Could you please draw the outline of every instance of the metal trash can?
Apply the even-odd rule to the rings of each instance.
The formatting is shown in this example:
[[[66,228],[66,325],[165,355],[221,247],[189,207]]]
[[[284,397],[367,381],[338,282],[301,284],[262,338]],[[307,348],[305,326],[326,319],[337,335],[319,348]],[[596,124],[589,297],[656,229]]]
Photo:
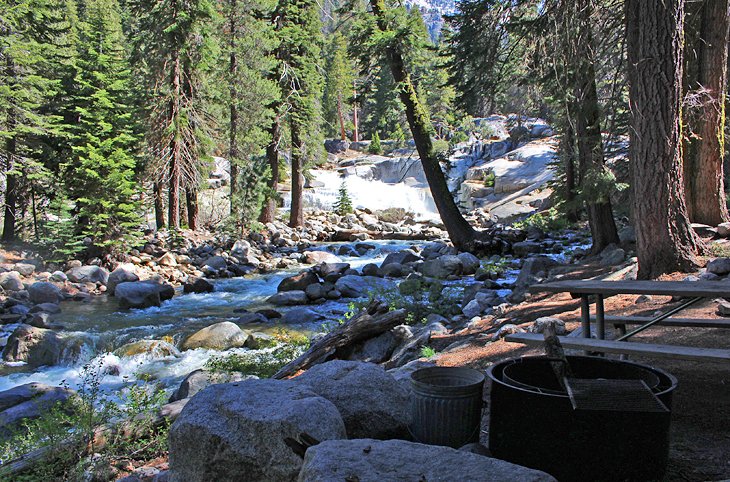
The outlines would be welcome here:
[[[429,367],[414,371],[411,376],[413,392],[411,404],[412,411],[411,434],[417,442],[434,445],[441,445],[456,448],[479,440],[483,402],[482,396],[485,377],[481,372],[472,369],[459,367]]]

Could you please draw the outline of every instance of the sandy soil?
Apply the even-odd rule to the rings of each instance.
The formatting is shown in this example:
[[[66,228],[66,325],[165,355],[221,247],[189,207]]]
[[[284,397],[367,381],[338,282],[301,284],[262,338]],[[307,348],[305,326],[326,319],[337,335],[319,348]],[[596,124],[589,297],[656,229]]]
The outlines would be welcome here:
[[[730,478],[730,363],[707,363],[644,357],[631,357],[637,361],[664,369],[678,378],[679,384],[673,399],[670,457],[666,480],[689,481],[716,481]],[[502,340],[492,343],[486,343],[492,336],[478,331],[493,332],[497,329],[486,323],[477,330],[467,333],[441,337],[434,345],[438,350],[462,339],[465,346],[443,353],[436,362],[444,366],[469,366],[481,369],[506,358],[530,354],[542,354],[541,350],[529,348]],[[557,316],[565,321],[571,329],[579,326],[579,302],[566,294],[536,296],[505,314],[509,323],[519,324],[528,323],[541,316]],[[730,349],[730,332],[721,329],[652,327],[632,339],[656,343]],[[647,316],[675,305],[669,297],[654,297],[648,302],[636,304],[637,296],[624,295],[607,298],[605,305],[607,314],[620,315],[634,314]],[[715,317],[716,302],[707,300],[681,313],[682,317],[702,318]],[[567,277],[585,277],[591,269],[586,268]],[[675,274],[664,279],[680,279],[687,274]],[[487,441],[487,433],[482,432],[482,440]]]

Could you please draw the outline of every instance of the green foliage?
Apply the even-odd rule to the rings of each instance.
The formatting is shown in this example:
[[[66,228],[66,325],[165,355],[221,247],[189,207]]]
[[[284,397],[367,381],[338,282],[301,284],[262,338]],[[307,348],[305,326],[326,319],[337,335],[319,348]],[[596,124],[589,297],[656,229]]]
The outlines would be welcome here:
[[[156,418],[160,408],[166,401],[165,392],[148,383],[129,384],[114,394],[105,393],[101,388],[105,374],[102,360],[85,366],[80,370],[81,382],[77,395],[44,411],[39,418],[24,421],[11,437],[0,444],[0,460],[9,461],[31,451],[44,447],[58,448],[50,459],[35,465],[28,472],[12,480],[81,480],[83,472],[90,467],[103,461],[112,462],[124,460],[149,460],[167,452],[167,424],[159,425]],[[119,425],[133,422],[134,438],[127,437],[129,430],[118,430]],[[94,446],[101,429],[105,429],[105,443],[103,447]],[[0,465],[0,480],[4,480],[2,469]]]
[[[484,186],[486,187],[493,188],[495,185],[496,178],[496,174],[492,171],[490,170],[484,177]]]
[[[410,324],[423,323],[428,315],[434,313],[445,317],[449,317],[460,313],[460,300],[462,288],[453,286],[447,287],[437,281],[417,279],[406,279],[401,282],[397,290],[377,289],[369,292],[367,300],[363,299],[356,302],[355,306],[358,310],[364,308],[374,300],[378,300],[387,304],[391,310],[405,309],[407,313],[406,322]]]
[[[439,155],[443,155],[449,152],[450,146],[448,141],[439,139],[433,141],[433,148],[434,154]]]
[[[421,357],[426,358],[430,358],[434,357],[438,354],[437,353],[435,349],[429,346],[423,346],[420,351],[420,353]]]
[[[513,227],[526,230],[530,228],[536,228],[546,232],[564,230],[570,225],[564,214],[553,207],[543,212],[532,215],[520,221],[513,223]]]
[[[270,196],[274,196],[277,194],[272,192],[267,183],[270,176],[270,171],[266,157],[254,157],[247,163],[239,165],[236,183],[238,189],[232,196],[232,211],[229,222],[237,234],[246,229],[251,230],[256,227],[257,219],[265,200]]]
[[[339,138],[340,130],[340,114],[348,124],[350,119],[345,120],[349,115],[351,107],[355,69],[352,61],[347,55],[347,40],[343,34],[338,32],[330,36],[327,43],[325,53],[325,80],[323,96],[323,114],[325,123],[326,135]]]
[[[273,348],[211,357],[206,364],[207,369],[220,372],[238,372],[249,375],[255,375],[261,378],[269,378],[285,365],[305,352],[309,345],[309,339],[304,336],[283,330],[274,335],[280,343]]]
[[[380,138],[378,132],[375,132],[372,137],[371,142],[368,147],[368,152],[371,154],[379,155],[383,153],[383,150],[381,145]]]
[[[338,196],[337,200],[334,205],[334,211],[341,216],[352,213],[353,209],[352,202],[348,194],[346,182],[343,180],[339,189]]]
[[[49,253],[48,261],[61,263],[73,258],[85,249],[83,242],[76,231],[76,222],[72,213],[73,204],[64,197],[62,193],[58,193],[57,197],[52,200],[48,209],[49,218],[43,223],[42,228],[43,235],[39,240],[39,244]]]

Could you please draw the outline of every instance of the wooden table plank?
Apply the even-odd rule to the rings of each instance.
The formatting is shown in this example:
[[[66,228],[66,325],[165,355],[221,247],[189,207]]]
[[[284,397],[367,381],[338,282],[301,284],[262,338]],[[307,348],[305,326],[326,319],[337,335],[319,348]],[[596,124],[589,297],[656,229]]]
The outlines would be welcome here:
[[[608,281],[586,280],[563,280],[533,285],[529,287],[529,291],[535,293],[545,292],[556,293],[568,292],[576,295],[585,294],[600,294],[606,296],[611,296],[621,294],[681,296],[682,297],[705,297],[709,298],[722,297],[730,297],[730,283],[721,281],[656,281],[646,280]]]
[[[730,328],[730,318],[711,318],[705,319],[683,318],[668,318],[657,323],[657,325],[676,327],[691,327],[714,328]],[[605,315],[605,323],[635,325],[642,325],[652,320],[654,317],[636,316],[621,316]],[[595,318],[591,317],[591,322],[595,322]]]
[[[611,353],[641,355],[657,357],[698,361],[730,362],[730,350],[722,349],[700,348],[683,346],[630,342],[622,342],[582,338],[575,338],[560,336],[560,341],[564,348],[576,349]],[[544,346],[543,334],[518,333],[505,336],[506,341],[531,345]]]

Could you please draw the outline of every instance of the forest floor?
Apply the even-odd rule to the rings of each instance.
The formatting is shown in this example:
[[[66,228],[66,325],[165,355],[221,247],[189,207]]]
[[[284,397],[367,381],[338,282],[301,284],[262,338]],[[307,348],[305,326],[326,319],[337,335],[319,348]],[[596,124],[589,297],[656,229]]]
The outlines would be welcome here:
[[[678,389],[674,392],[670,436],[669,464],[665,480],[678,481],[706,481],[730,479],[730,364],[640,357],[637,361],[666,370],[678,379]],[[469,366],[483,370],[493,363],[517,356],[543,354],[542,350],[504,341],[484,344],[485,338],[478,328],[472,332],[444,336],[431,344],[437,349],[448,346],[461,338],[471,342],[462,348],[440,355],[436,363],[445,366]],[[578,328],[580,318],[579,300],[574,300],[567,293],[551,295],[537,295],[514,307],[505,316],[514,324],[528,323],[542,316],[556,316],[565,321],[569,329]],[[730,349],[730,336],[722,329],[702,328],[653,327],[635,336],[636,340],[664,344]],[[665,311],[675,304],[670,297],[654,296],[650,301],[636,304],[637,295],[621,295],[605,299],[605,313],[613,315],[638,315],[649,316],[658,310]],[[712,300],[706,300],[692,308],[683,311],[680,316],[690,318],[714,318],[717,304]],[[590,266],[576,266],[576,270],[564,279],[586,277],[587,271],[594,272],[598,269]],[[482,442],[487,441],[488,415],[483,422]],[[686,274],[667,275],[661,279],[676,280],[683,278]]]

